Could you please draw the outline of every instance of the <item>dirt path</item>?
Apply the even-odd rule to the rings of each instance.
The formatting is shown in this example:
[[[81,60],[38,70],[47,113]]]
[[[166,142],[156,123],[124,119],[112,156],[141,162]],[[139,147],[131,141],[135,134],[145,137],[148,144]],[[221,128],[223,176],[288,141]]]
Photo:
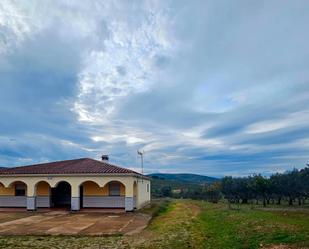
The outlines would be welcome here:
[[[125,244],[130,248],[160,248],[164,248],[164,244],[169,241],[170,237],[177,235],[187,236],[186,231],[186,225],[189,225],[192,221],[201,211],[200,206],[191,202],[183,201],[179,201],[171,204],[171,208],[164,214],[160,215],[160,219],[156,219],[152,220],[149,226],[144,230],[137,234],[130,236],[124,238]],[[178,230],[178,233],[175,233],[175,230]]]

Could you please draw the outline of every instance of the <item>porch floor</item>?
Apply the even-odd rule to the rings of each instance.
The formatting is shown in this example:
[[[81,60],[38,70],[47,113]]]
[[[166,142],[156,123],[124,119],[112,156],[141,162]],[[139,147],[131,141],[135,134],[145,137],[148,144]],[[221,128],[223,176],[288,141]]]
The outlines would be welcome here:
[[[125,213],[125,209],[121,208],[83,208],[76,212],[89,213],[104,213],[108,214],[119,213]],[[70,208],[38,208],[37,210],[32,213],[38,212],[41,213],[57,211],[65,211],[70,212]],[[15,207],[17,208],[0,208],[0,213],[3,212],[10,212],[8,213],[15,212],[28,212],[26,208],[19,208]]]
[[[81,212],[73,213],[64,209],[51,211],[45,210],[41,212],[24,212],[24,209],[18,209],[14,213],[11,208],[9,212],[0,212],[0,235],[70,235],[92,235],[115,234],[134,234],[146,227],[151,217],[150,216],[139,212],[127,213],[123,211],[119,213],[102,213],[103,209],[98,212],[95,210],[81,210]]]

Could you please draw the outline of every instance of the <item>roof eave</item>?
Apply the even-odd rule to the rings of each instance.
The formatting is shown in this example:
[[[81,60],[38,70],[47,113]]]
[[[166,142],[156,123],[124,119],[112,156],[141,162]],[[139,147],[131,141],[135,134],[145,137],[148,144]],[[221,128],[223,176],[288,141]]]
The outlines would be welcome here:
[[[45,174],[36,174],[30,173],[32,174],[27,174],[23,173],[25,174],[0,174],[0,178],[3,177],[31,177],[44,176],[48,177],[57,176],[68,176],[72,177],[77,176],[100,176],[104,177],[115,176],[122,176],[120,177],[127,176],[141,178],[148,180],[150,180],[150,178],[144,175],[143,175],[136,173],[72,173],[64,174],[66,173],[59,174],[55,173]]]

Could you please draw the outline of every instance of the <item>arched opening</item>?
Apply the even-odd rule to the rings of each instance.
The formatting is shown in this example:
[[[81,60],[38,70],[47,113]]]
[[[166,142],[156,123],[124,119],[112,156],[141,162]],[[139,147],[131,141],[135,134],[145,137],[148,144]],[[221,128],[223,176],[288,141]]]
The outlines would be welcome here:
[[[55,187],[51,189],[51,206],[54,207],[61,207],[70,208],[71,206],[71,186],[68,182],[62,181],[61,181]]]
[[[37,183],[36,182],[35,189],[36,196],[49,196],[51,191],[51,188],[48,182],[44,181],[41,181]]]
[[[119,181],[111,181],[107,183],[101,188],[96,182],[88,181],[81,184],[82,188],[81,194],[82,204],[82,208],[117,208],[121,209],[125,208],[125,185]]]
[[[9,188],[5,187],[5,185],[4,184],[0,182],[0,207],[6,207],[8,202],[8,198],[12,197],[16,198],[14,196],[14,189],[13,187]]]
[[[92,181],[89,180],[82,183],[79,188],[80,188],[80,208],[89,207],[89,200],[90,198],[95,199],[95,197],[105,196],[104,195],[104,194],[106,191],[106,189],[102,187],[99,186],[96,182]],[[85,198],[85,203],[84,201]]]
[[[23,197],[27,196],[27,186],[24,182],[20,181],[16,181],[11,183],[10,182],[9,188],[15,197],[16,196],[21,196],[19,197],[25,196]]]
[[[38,208],[46,208],[51,206],[51,188],[48,182],[44,181],[39,181],[41,182],[36,183],[35,188],[35,192],[37,199],[36,198],[37,203],[36,203]]]
[[[116,196],[114,197],[121,196],[125,196],[125,188],[124,184],[119,181],[112,181],[108,182],[105,186],[108,186],[108,195],[111,196]]]
[[[3,207],[26,207],[27,203],[27,186],[24,182],[20,181],[14,181],[9,184],[8,187],[3,186],[3,188],[1,188],[1,193],[0,206]]]

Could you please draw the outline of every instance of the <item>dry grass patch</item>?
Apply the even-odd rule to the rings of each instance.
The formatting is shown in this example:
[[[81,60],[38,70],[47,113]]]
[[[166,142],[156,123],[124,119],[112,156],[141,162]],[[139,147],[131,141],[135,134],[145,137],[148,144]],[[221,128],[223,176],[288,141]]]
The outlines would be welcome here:
[[[194,242],[192,239],[192,229],[191,229],[193,221],[197,216],[201,210],[200,206],[194,202],[190,201],[181,201],[172,201],[166,210],[158,217],[153,220],[149,227],[137,236],[131,238],[130,243],[130,248],[198,248],[193,246]]]

